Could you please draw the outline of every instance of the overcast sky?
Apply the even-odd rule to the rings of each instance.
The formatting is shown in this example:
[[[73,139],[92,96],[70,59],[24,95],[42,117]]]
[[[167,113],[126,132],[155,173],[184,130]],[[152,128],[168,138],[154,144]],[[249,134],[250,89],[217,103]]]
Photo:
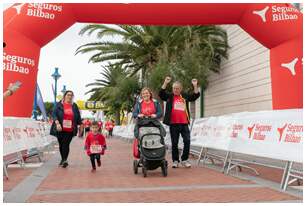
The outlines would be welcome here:
[[[81,54],[75,55],[76,49],[81,45],[91,42],[98,41],[92,36],[81,36],[77,34],[85,24],[76,23],[67,30],[41,49],[41,55],[39,63],[38,82],[42,92],[45,101],[53,101],[52,89],[51,85],[55,83],[51,75],[54,71],[54,67],[58,67],[61,77],[58,82],[58,91],[62,90],[64,84],[66,88],[74,91],[76,99],[86,100],[89,96],[84,93],[89,90],[84,85],[93,82],[95,78],[100,78],[99,73],[101,70],[101,64],[96,64],[88,63],[88,59],[92,55],[88,54]]]

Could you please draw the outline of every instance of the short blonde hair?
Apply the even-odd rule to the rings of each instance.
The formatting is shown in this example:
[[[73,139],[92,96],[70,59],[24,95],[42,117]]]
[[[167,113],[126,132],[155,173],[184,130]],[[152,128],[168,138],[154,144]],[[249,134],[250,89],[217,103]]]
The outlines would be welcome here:
[[[181,89],[182,87],[183,89],[182,83],[180,81],[176,81],[172,84],[172,88],[174,85],[179,85]]]
[[[142,98],[142,94],[144,91],[148,91],[150,94],[150,99],[153,99],[153,94],[150,88],[146,87],[144,87],[143,89],[142,87],[141,94],[140,92]]]

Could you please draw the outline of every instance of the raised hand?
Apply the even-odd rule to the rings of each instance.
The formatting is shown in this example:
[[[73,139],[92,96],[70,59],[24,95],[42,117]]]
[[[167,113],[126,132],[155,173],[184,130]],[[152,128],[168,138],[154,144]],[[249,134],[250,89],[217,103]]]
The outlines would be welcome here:
[[[192,79],[192,84],[194,87],[198,86],[198,80],[196,79]]]

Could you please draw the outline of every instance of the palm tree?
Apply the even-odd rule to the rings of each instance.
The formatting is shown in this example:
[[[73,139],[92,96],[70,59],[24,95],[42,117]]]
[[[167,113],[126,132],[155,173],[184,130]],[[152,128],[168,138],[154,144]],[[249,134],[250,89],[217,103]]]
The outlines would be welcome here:
[[[101,79],[95,79],[95,82],[86,85],[86,87],[93,87],[85,94],[91,93],[90,100],[97,101],[102,101],[105,106],[108,107],[108,115],[114,115],[115,117],[116,124],[120,124],[120,114],[124,114],[123,110],[129,112],[132,110],[135,96],[139,91],[138,76],[128,77],[128,72],[118,65],[110,65],[106,66],[102,66]]]
[[[86,34],[91,35],[96,32],[97,39],[105,41],[89,43],[81,46],[77,49],[76,54],[82,53],[95,52],[89,61],[95,63],[100,62],[111,61],[115,64],[123,65],[129,71],[131,76],[141,71],[142,77],[142,83],[147,79],[148,73],[153,70],[157,63],[163,58],[170,62],[174,62],[182,57],[182,52],[185,51],[187,46],[198,47],[204,57],[210,62],[209,71],[218,72],[221,60],[221,58],[226,58],[228,46],[227,41],[227,34],[220,27],[214,26],[143,26],[121,25],[114,27],[106,25],[91,24],[84,27],[79,34],[82,35]],[[109,36],[118,37],[123,41],[118,42],[112,41],[107,41],[103,40]]]

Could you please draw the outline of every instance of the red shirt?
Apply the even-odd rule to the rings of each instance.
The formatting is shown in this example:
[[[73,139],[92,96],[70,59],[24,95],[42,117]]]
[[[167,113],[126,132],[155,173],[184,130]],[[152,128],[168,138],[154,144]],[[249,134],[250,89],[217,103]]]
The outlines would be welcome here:
[[[63,131],[68,132],[72,132],[73,130],[73,120],[74,116],[72,108],[72,104],[67,103],[63,103],[64,112],[63,121]]]
[[[106,130],[111,131],[109,130],[113,129],[114,125],[111,121],[108,121],[108,123],[107,121],[105,125],[106,129]]]
[[[101,128],[102,128],[103,122],[101,121],[98,122],[98,127]]]
[[[148,103],[144,102],[146,101],[141,102],[141,114],[144,114],[145,116],[149,116],[156,113],[156,111],[155,106],[153,101],[152,100]]]
[[[91,124],[90,120],[86,120],[85,123],[84,123],[86,128],[87,128],[91,126]]]
[[[87,154],[90,155],[91,153],[90,149],[91,145],[101,145],[103,147],[107,146],[106,145],[105,137],[102,134],[98,133],[95,135],[91,132],[89,132],[86,138],[85,142],[85,146]],[[104,154],[104,148],[101,153],[99,154]]]
[[[172,108],[171,117],[171,123],[174,124],[188,124],[188,120],[186,107],[185,100],[180,96],[174,95]]]

